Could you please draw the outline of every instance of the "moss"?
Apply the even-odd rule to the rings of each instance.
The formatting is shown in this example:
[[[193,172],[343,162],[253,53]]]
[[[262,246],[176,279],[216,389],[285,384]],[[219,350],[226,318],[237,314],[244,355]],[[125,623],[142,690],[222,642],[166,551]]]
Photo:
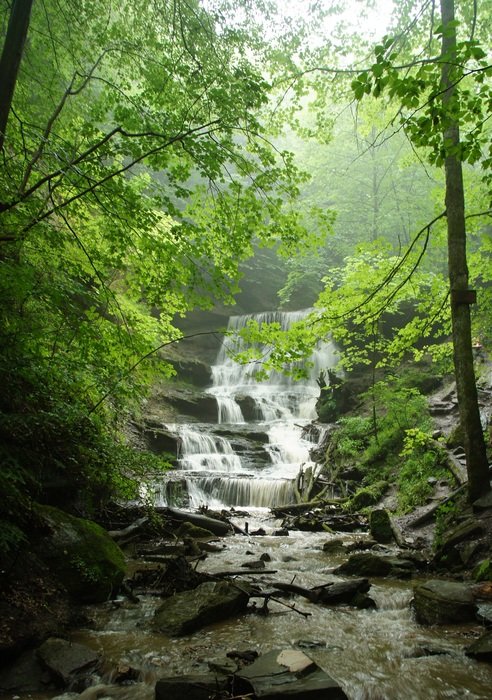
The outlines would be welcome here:
[[[377,503],[382,497],[387,487],[387,481],[378,481],[368,486],[364,487],[358,490],[351,498],[347,505],[347,508],[352,511],[357,511]]]
[[[479,565],[474,569],[472,574],[473,578],[476,582],[488,581],[492,580],[492,562],[488,559],[481,561]]]
[[[39,555],[56,573],[57,577],[71,595],[81,602],[100,602],[109,598],[120,587],[125,571],[125,559],[122,551],[109,536],[107,532],[94,522],[72,516],[56,508],[48,506],[38,506],[39,517],[49,530],[49,534],[39,541]]]

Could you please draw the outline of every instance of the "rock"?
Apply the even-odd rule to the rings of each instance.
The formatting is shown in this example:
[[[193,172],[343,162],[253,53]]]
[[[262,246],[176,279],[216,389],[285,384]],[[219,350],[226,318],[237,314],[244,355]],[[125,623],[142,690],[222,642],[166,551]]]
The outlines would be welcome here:
[[[346,700],[347,696],[337,682],[316,665],[306,654],[299,650],[287,649],[285,650],[274,650],[263,655],[252,664],[238,672],[235,677],[234,688],[235,695],[253,693],[255,697],[262,700],[280,700],[284,699],[313,700]]]
[[[166,678],[162,678],[157,681],[155,688],[155,700],[184,700],[208,700],[212,697],[214,697],[221,691],[227,690],[227,679],[216,674],[210,673],[208,674],[192,675]]]
[[[396,557],[382,556],[367,552],[352,554],[347,561],[332,572],[336,575],[353,575],[365,577],[370,576],[382,577],[389,576],[400,578],[409,578],[415,571],[415,566],[413,562],[409,560]]]
[[[176,533],[178,537],[182,538],[203,539],[213,539],[214,535],[211,531],[205,528],[194,525],[188,521],[184,521],[180,526]]]
[[[328,605],[345,604],[351,605],[356,597],[361,594],[365,594],[370,589],[370,584],[367,578],[358,578],[334,583],[330,585],[312,589],[315,591],[319,591],[319,595],[317,601]]]
[[[43,665],[48,669],[50,673],[57,682],[61,682],[65,686],[72,685],[77,678],[96,670],[100,662],[100,656],[93,650],[84,645],[57,638],[48,638],[37,650],[37,655]]]
[[[34,650],[29,650],[20,655],[16,660],[7,667],[1,669],[0,674],[0,692],[9,694],[10,696],[21,693],[28,693],[46,691],[47,687],[45,674],[46,672],[41,666]]]
[[[246,609],[249,598],[247,593],[230,583],[225,581],[218,582],[207,582],[190,591],[181,592],[174,595],[163,603],[156,611],[154,621],[154,627],[160,631],[170,636],[182,636],[219,620],[225,619],[242,612]]]
[[[39,515],[49,533],[40,539],[38,546],[38,555],[56,573],[57,577],[71,595],[79,601],[87,603],[103,602],[116,593],[122,583],[126,567],[123,553],[117,544],[111,539],[106,531],[94,522],[74,517],[56,508],[48,506],[38,506]]]
[[[492,489],[488,493],[476,500],[473,504],[473,509],[477,511],[492,509]]]
[[[345,551],[346,547],[343,540],[339,538],[329,540],[323,544],[323,551],[328,553],[341,552]]]
[[[463,583],[438,580],[432,580],[414,588],[414,597],[413,604],[417,621],[421,624],[431,625],[436,624],[441,625],[451,623],[458,623],[475,621],[477,609],[470,586]]]
[[[386,509],[375,509],[370,512],[369,519],[369,528],[371,536],[378,542],[383,544],[391,542],[394,540],[394,536],[391,523],[390,517]]]
[[[434,561],[447,569],[457,566],[461,568],[464,562],[466,564],[477,548],[470,540],[476,539],[483,535],[484,530],[482,525],[478,522],[472,519],[467,519],[444,536],[443,540],[434,557]]]
[[[465,651],[466,655],[478,660],[492,662],[492,632],[488,632],[471,644]]]
[[[473,570],[472,575],[474,580],[478,582],[492,580],[492,563],[489,558],[480,562]]]

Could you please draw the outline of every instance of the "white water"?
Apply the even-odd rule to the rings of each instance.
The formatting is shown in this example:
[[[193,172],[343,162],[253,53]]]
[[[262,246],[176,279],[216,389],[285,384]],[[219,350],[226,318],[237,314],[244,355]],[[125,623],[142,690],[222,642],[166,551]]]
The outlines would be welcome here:
[[[217,400],[218,424],[180,425],[166,426],[178,433],[180,440],[178,466],[186,480],[190,507],[198,507],[205,504],[214,507],[232,506],[270,507],[293,499],[293,482],[301,466],[313,466],[308,453],[315,445],[303,436],[303,427],[316,418],[315,404],[319,393],[318,377],[334,365],[335,355],[332,344],[320,344],[311,357],[310,366],[306,366],[308,377],[298,381],[279,372],[272,372],[267,382],[256,379],[258,363],[239,364],[230,355],[247,349],[237,333],[252,320],[260,324],[276,322],[285,331],[306,315],[307,311],[285,312],[276,311],[230,317],[228,330],[212,370],[212,385],[207,391]],[[215,434],[218,426],[227,428],[233,436],[236,428],[241,447],[239,451],[228,438]],[[262,449],[252,442],[251,434],[265,433],[265,443]],[[268,348],[262,348],[262,353],[267,356]]]

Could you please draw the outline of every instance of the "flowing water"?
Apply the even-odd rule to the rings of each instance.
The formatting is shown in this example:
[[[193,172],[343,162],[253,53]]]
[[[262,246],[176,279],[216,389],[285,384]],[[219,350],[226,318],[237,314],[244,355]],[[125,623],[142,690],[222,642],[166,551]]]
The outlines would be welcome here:
[[[316,416],[315,406],[319,391],[317,380],[333,366],[335,358],[334,347],[328,343],[321,344],[313,354],[304,380],[296,381],[290,376],[273,371],[267,381],[257,381],[258,365],[254,363],[240,365],[230,355],[247,349],[235,333],[253,321],[259,324],[274,323],[286,330],[305,316],[307,311],[283,312],[278,311],[230,317],[228,331],[212,370],[212,386],[207,390],[217,401],[218,422],[205,424],[175,424],[165,426],[179,435],[180,441],[178,467],[185,482],[189,505],[194,508],[205,504],[215,508],[227,506],[254,507],[269,507],[293,501],[293,481],[301,467],[314,466],[308,453],[316,445],[311,442],[304,429]],[[158,493],[157,501],[160,505],[173,503],[173,493],[165,483]],[[268,350],[264,347],[261,352],[266,355]]]
[[[156,678],[205,671],[208,661],[235,649],[266,652],[272,649],[300,647],[341,684],[350,700],[492,700],[492,666],[466,658],[464,648],[483,631],[477,624],[429,628],[415,624],[410,607],[412,592],[410,583],[374,579],[369,595],[377,602],[376,610],[359,610],[344,606],[331,607],[315,605],[297,596],[288,602],[309,616],[305,617],[277,602],[269,602],[269,614],[248,613],[210,626],[187,637],[173,639],[152,631],[152,617],[161,600],[144,596],[137,605],[124,599],[87,609],[92,625],[73,634],[72,638],[99,649],[113,666],[123,663],[140,670],[140,682],[127,689],[108,688],[108,693],[124,700],[151,700]],[[233,340],[226,339],[213,369],[213,385],[208,391],[217,398],[219,422],[212,424],[178,424],[170,427],[180,436],[179,466],[191,507],[201,505],[247,507],[249,531],[262,527],[266,536],[232,536],[222,540],[223,549],[198,563],[198,570],[209,572],[240,569],[243,564],[267,554],[272,558],[267,567],[276,573],[245,576],[267,591],[275,580],[310,587],[338,579],[330,572],[345,559],[342,555],[323,552],[322,544],[336,536],[326,533],[290,532],[288,536],[272,535],[282,525],[269,514],[268,506],[292,500],[292,482],[301,464],[310,465],[309,450],[315,445],[306,438],[304,428],[314,419],[319,373],[333,365],[333,349],[327,344],[316,352],[309,378],[299,384],[281,375],[273,375],[268,383],[257,383],[250,368],[237,365],[227,354]],[[255,321],[276,321],[286,327],[303,314],[257,315]],[[169,502],[172,491],[164,484],[157,493],[161,503]],[[241,328],[251,317],[231,318],[230,328]],[[347,544],[358,535],[339,534]],[[245,528],[244,517],[238,516],[234,523]],[[262,608],[262,598],[256,599],[256,607]],[[104,681],[111,683],[111,674]]]

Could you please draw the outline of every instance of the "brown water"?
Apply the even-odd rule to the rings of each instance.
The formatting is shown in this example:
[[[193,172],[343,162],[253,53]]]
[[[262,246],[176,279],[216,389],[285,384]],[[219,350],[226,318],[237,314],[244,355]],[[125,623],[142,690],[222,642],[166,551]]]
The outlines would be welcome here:
[[[468,625],[427,628],[414,623],[409,604],[412,596],[411,584],[380,579],[374,581],[369,594],[377,603],[377,610],[360,610],[339,606],[331,608],[313,604],[297,596],[289,600],[299,609],[312,614],[306,618],[274,602],[269,603],[269,616],[249,614],[208,627],[187,637],[172,639],[151,631],[151,619],[160,599],[149,597],[134,605],[126,601],[91,607],[87,610],[94,621],[94,628],[77,631],[72,638],[100,650],[112,663],[125,663],[140,670],[142,683],[116,693],[135,700],[148,700],[153,697],[153,685],[160,676],[206,671],[209,659],[224,658],[227,651],[250,649],[265,652],[271,649],[295,647],[301,640],[304,649],[322,668],[339,682],[351,700],[452,700],[492,700],[492,665],[466,658],[464,648],[483,632],[479,625]],[[250,578],[267,590],[271,581],[292,582],[309,587],[337,579],[330,573],[345,557],[323,553],[322,546],[331,536],[327,534],[291,532],[287,537],[234,537],[224,540],[227,546],[222,552],[210,555],[198,568],[208,572],[239,569],[242,563],[259,558],[265,552],[273,559],[265,566],[278,572]],[[279,524],[270,519],[249,524],[251,529],[260,524],[270,533]],[[426,655],[425,649],[431,649],[440,654]],[[347,534],[344,538],[347,542],[354,538]],[[258,608],[263,600],[257,599]]]

